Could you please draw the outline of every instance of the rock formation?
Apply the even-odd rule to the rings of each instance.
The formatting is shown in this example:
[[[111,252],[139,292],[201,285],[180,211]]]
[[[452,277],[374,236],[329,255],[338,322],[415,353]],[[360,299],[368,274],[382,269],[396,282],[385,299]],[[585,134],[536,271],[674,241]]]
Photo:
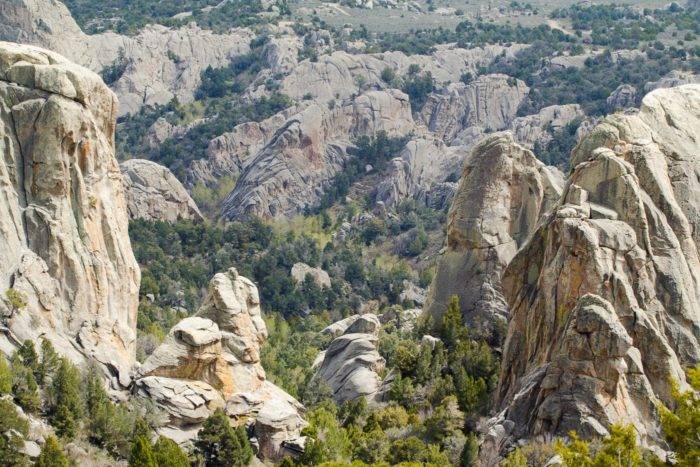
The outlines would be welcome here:
[[[129,372],[135,358],[135,336],[140,272],[132,252],[127,230],[128,222],[122,179],[114,154],[114,135],[117,101],[114,95],[93,72],[71,63],[59,55],[36,47],[0,42],[0,138],[3,156],[0,167],[0,255],[3,259],[0,269],[0,313],[3,318],[0,349],[9,354],[18,342],[46,337],[63,353],[78,363],[88,357],[100,363],[112,379],[113,386],[129,385]],[[26,306],[6,300],[8,288],[26,297]]]
[[[504,320],[508,314],[501,287],[501,273],[550,207],[554,205],[561,191],[560,176],[556,170],[546,167],[529,151],[514,142],[512,134],[506,132],[493,135],[480,143],[465,162],[461,179],[449,213],[447,229],[447,247],[438,263],[435,277],[431,286],[425,308],[438,324],[452,296],[457,295],[467,323],[489,335],[496,319]]]
[[[202,422],[217,408],[225,408],[233,423],[242,424],[249,423],[258,437],[259,455],[267,459],[280,460],[286,454],[285,442],[304,445],[299,433],[306,424],[300,415],[303,409],[300,403],[266,379],[260,360],[260,347],[267,338],[267,330],[262,318],[257,287],[249,280],[239,275],[235,269],[214,276],[202,305],[195,315],[185,319],[172,328],[166,339],[143,364],[137,371],[136,391],[139,396],[151,399],[171,416],[168,425],[162,429],[162,433],[180,442],[193,438]]]
[[[329,274],[321,268],[317,267],[312,267],[304,263],[295,263],[292,267],[291,272],[291,276],[296,283],[302,283],[307,277],[311,277],[318,287],[331,288],[331,280]]]
[[[280,80],[280,91],[296,100],[302,100],[305,95],[309,94],[318,102],[325,103],[333,99],[344,99],[358,92],[358,80],[363,81],[365,86],[371,88],[384,88],[388,86],[381,78],[382,71],[386,68],[390,68],[399,76],[405,75],[412,64],[418,65],[423,71],[429,71],[439,83],[449,81],[458,82],[462,73],[469,71],[476,74],[478,68],[490,65],[494,59],[503,53],[510,57],[526,46],[518,44],[507,47],[496,45],[488,45],[481,48],[464,49],[451,45],[437,45],[431,55],[418,55],[408,56],[401,52],[386,52],[379,54],[352,54],[342,51],[338,51],[320,56],[317,61],[303,60],[286,76]],[[251,94],[260,95],[269,93],[263,85]]]
[[[671,381],[686,387],[683,368],[700,362],[700,263],[698,258],[700,217],[700,85],[687,85],[669,89],[659,89],[645,96],[639,113],[610,115],[580,142],[572,154],[573,173],[554,211],[508,265],[501,280],[511,315],[496,400],[501,413],[490,422],[483,449],[486,456],[492,458],[514,441],[548,435],[564,435],[573,428],[585,436],[604,435],[612,423],[633,424],[642,443],[655,446],[661,436],[654,402],[671,403]]]
[[[470,127],[478,127],[490,131],[504,130],[516,116],[518,108],[528,94],[529,89],[522,81],[513,79],[505,75],[495,74],[480,76],[470,84],[452,83],[439,92],[433,93],[429,96],[420,113],[420,120],[434,133],[448,144],[458,137],[463,130]]]
[[[201,220],[202,216],[196,204],[176,177],[165,167],[151,161],[140,159],[132,159],[119,164],[124,177],[128,212],[131,219],[160,220],[170,222],[174,222],[181,219],[188,219]]]
[[[352,100],[348,100],[332,107],[319,104],[311,104],[299,113],[289,118],[244,169],[234,189],[223,203],[222,216],[229,219],[255,215],[271,218],[291,215],[300,211],[306,206],[314,206],[320,198],[325,187],[342,167],[347,157],[347,149],[353,138],[362,135],[372,135],[383,130],[390,136],[400,136],[409,133],[413,127],[408,97],[399,90],[370,91]]]
[[[578,104],[566,104],[549,106],[542,109],[536,114],[515,118],[511,123],[510,128],[517,142],[528,149],[533,150],[536,146],[545,147],[553,139],[553,134],[560,130],[570,123],[580,119],[584,118],[585,114]]]
[[[150,25],[133,37],[123,36],[112,32],[90,35],[83,33],[64,5],[56,0],[17,0],[0,4],[0,39],[32,44],[47,48],[62,54],[79,64],[99,73],[111,65],[124,70],[111,85],[119,98],[119,115],[136,112],[144,105],[166,104],[175,96],[182,102],[190,102],[200,81],[201,72],[209,66],[220,67],[227,65],[233,56],[247,53],[253,33],[244,29],[235,29],[226,34],[217,34],[203,30],[192,24],[176,29],[171,29],[158,25]]]
[[[318,368],[314,378],[327,384],[330,388],[333,399],[340,404],[346,401],[364,397],[371,401],[376,397],[380,390],[382,381],[378,373],[384,368],[385,361],[378,353],[377,348],[380,323],[376,315],[371,314],[355,315],[350,319],[343,320],[342,325],[328,334],[338,334],[320,358]]]
[[[636,106],[637,91],[634,86],[627,84],[622,84],[615,89],[608,97],[606,100],[606,111],[610,113],[627,109]]]

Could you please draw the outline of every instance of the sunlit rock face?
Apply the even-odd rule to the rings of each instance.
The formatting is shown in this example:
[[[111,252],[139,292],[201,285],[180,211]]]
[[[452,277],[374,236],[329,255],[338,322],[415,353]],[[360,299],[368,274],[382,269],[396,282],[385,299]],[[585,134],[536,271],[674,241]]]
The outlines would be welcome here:
[[[98,362],[112,379],[113,387],[129,385],[129,370],[135,361],[135,338],[140,272],[132,252],[128,234],[128,219],[121,174],[114,155],[114,138],[117,98],[95,73],[70,62],[58,54],[34,47],[0,42],[0,145],[3,157],[0,162],[0,291],[6,299],[6,291],[11,288],[26,298],[27,306],[17,307],[6,300],[0,302],[5,329],[0,334],[0,348],[9,355],[15,345],[27,339],[36,341],[41,336],[50,340],[61,353],[80,363],[88,358]]]
[[[655,401],[670,403],[672,380],[687,388],[683,368],[696,365],[700,359],[700,263],[697,255],[700,242],[700,85],[688,85],[653,91],[644,98],[639,113],[609,115],[581,141],[572,155],[573,172],[553,213],[536,231],[506,268],[502,281],[510,317],[496,402],[501,411],[490,423],[483,448],[486,458],[494,459],[515,441],[549,435],[564,435],[573,428],[586,436],[605,435],[610,424],[633,424],[642,442],[653,447],[661,439]]]

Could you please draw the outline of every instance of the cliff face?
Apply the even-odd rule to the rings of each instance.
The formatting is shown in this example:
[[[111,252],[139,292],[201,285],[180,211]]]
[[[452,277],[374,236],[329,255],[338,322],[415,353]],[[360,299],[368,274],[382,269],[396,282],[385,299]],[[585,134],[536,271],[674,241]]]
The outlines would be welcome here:
[[[117,100],[98,76],[54,53],[33,47],[0,42],[0,144],[3,156],[0,160],[0,263],[0,291],[4,297],[10,287],[27,297],[27,307],[15,307],[7,300],[0,302],[5,328],[0,336],[1,349],[8,354],[17,342],[42,336],[51,340],[61,352],[78,361],[88,356],[104,365],[115,381],[127,384],[135,353],[134,348],[140,272],[130,246],[127,214],[121,175],[114,154],[114,135]]]
[[[670,402],[672,379],[685,386],[683,367],[696,365],[700,359],[700,263],[697,256],[700,245],[700,85],[687,85],[676,88],[655,90],[644,98],[640,112],[609,116],[579,143],[572,155],[573,170],[563,195],[553,212],[507,266],[503,278],[503,290],[511,314],[496,401],[502,412],[491,422],[484,447],[486,454],[493,454],[514,441],[548,434],[563,435],[573,428],[585,435],[604,435],[612,423],[633,424],[643,443],[654,445],[660,436],[654,401]]]
[[[461,178],[449,214],[447,229],[447,246],[438,263],[435,277],[429,293],[425,308],[438,324],[453,295],[457,295],[464,315],[468,324],[489,335],[496,319],[505,320],[508,314],[507,305],[502,293],[501,272],[534,230],[545,213],[556,201],[561,191],[561,176],[556,169],[546,167],[528,150],[515,143],[510,133],[500,133],[487,138],[479,144],[465,161]]]

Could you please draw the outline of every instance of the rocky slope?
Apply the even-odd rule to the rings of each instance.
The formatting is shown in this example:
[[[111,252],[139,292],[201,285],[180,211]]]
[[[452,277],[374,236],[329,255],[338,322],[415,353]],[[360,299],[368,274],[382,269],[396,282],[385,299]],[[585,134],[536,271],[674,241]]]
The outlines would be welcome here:
[[[52,341],[60,352],[79,362],[88,357],[98,361],[113,379],[113,386],[128,385],[130,368],[133,363],[140,272],[132,252],[127,230],[128,222],[122,179],[114,154],[114,134],[117,100],[97,75],[51,52],[29,46],[0,42],[0,133],[4,155],[0,163],[0,255],[3,259],[0,269],[1,308],[3,319],[0,347],[8,355],[17,343],[26,339],[35,340],[42,335]],[[9,288],[26,297],[26,306],[18,306],[5,298]]]
[[[159,220],[173,222],[182,219],[202,220],[202,216],[196,204],[182,185],[172,173],[165,167],[151,161],[140,159],[131,159],[120,164],[120,168],[124,176],[124,184],[126,195],[128,212],[131,219]]]
[[[227,65],[233,56],[247,53],[253,33],[244,29],[238,29],[222,35],[203,30],[192,24],[176,29],[171,29],[157,25],[149,26],[133,37],[125,36],[110,32],[93,35],[83,33],[64,5],[56,0],[15,0],[0,4],[0,39],[41,46],[62,54],[73,61],[98,73],[111,66],[122,70],[111,85],[120,100],[119,115],[136,112],[144,105],[166,104],[175,96],[181,103],[193,100],[193,94],[200,82],[200,75],[208,66],[219,67]]]
[[[300,431],[307,423],[300,417],[303,409],[300,403],[266,379],[260,360],[260,347],[267,338],[267,330],[262,317],[257,287],[249,280],[239,275],[235,269],[214,276],[202,305],[194,316],[186,318],[173,327],[165,340],[138,369],[135,383],[137,395],[151,399],[170,416],[169,424],[161,429],[162,433],[180,442],[185,442],[194,438],[202,422],[217,408],[224,408],[235,424],[251,424],[260,458],[279,460],[290,453],[291,446],[304,446]]]
[[[644,97],[640,112],[608,116],[580,143],[572,154],[573,172],[555,209],[505,269],[501,285],[511,314],[496,401],[500,411],[487,428],[483,453],[490,460],[517,440],[565,434],[573,428],[585,436],[605,435],[610,423],[633,424],[643,444],[658,445],[660,435],[655,402],[671,403],[671,381],[686,387],[683,368],[700,362],[700,263],[698,258],[700,207],[700,85],[687,85],[669,89],[659,89]]]
[[[439,322],[453,295],[457,295],[467,323],[478,332],[490,335],[496,320],[505,320],[508,312],[501,285],[501,275],[503,270],[536,227],[547,211],[558,199],[563,182],[557,169],[544,166],[530,151],[515,143],[511,133],[505,132],[488,137],[477,146],[464,163],[462,176],[448,216],[446,248],[439,260],[435,276],[424,309],[433,317],[435,324]]]
[[[312,207],[319,201],[325,186],[342,167],[353,138],[363,135],[371,136],[380,131],[385,131],[390,136],[400,136],[408,134],[414,127],[407,95],[397,90],[382,91],[370,91],[356,98],[333,105],[312,104],[297,114],[291,116],[245,167],[234,189],[223,203],[222,216],[229,219],[255,215],[271,218],[291,215],[300,211],[306,206]]]

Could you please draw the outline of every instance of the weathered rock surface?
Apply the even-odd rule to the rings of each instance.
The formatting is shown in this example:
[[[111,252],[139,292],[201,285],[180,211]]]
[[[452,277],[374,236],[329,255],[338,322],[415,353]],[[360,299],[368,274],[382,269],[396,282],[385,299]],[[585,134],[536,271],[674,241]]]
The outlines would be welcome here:
[[[90,358],[100,363],[113,380],[113,386],[128,385],[130,368],[135,361],[135,337],[140,271],[132,253],[127,229],[128,220],[122,180],[114,154],[114,135],[117,99],[96,74],[72,63],[59,55],[36,47],[0,42],[0,138],[3,156],[0,162],[0,281],[0,314],[6,327],[0,336],[0,349],[9,354],[17,343],[27,339],[35,341],[42,335],[51,341],[59,351],[78,363]],[[27,305],[14,310],[4,298],[9,287],[26,296]]]
[[[410,198],[423,200],[437,208],[443,207],[450,202],[456,183],[447,181],[450,175],[459,173],[462,163],[469,151],[463,146],[447,146],[437,137],[427,135],[423,137],[417,137],[408,142],[405,148],[400,155],[391,161],[387,169],[387,175],[378,184],[374,192],[375,200],[383,202],[387,206],[392,206],[404,199]]]
[[[123,68],[123,74],[111,85],[119,98],[119,115],[136,112],[144,105],[167,104],[174,96],[183,103],[193,100],[193,94],[200,82],[201,73],[209,66],[220,67],[227,65],[233,56],[247,53],[253,33],[245,29],[235,29],[226,34],[217,34],[198,28],[194,23],[177,29],[171,29],[157,25],[150,25],[133,37],[123,36],[112,32],[90,35],[83,33],[64,5],[56,0],[17,0],[0,4],[0,39],[32,44],[53,50],[86,67],[98,72],[116,64]]]
[[[352,100],[347,100],[332,108],[319,104],[312,104],[294,116],[290,117],[250,162],[241,174],[235,188],[223,203],[222,216],[229,219],[255,215],[270,218],[290,215],[298,212],[306,206],[314,206],[320,198],[326,185],[341,168],[347,156],[347,149],[353,138],[362,135],[371,135],[383,130],[390,136],[400,136],[411,132],[413,124],[408,97],[399,90],[370,91]]]
[[[688,71],[672,70],[658,81],[645,83],[644,91],[649,92],[657,89],[674,87],[686,84],[700,84],[700,75]]]
[[[683,367],[696,365],[700,359],[700,263],[697,256],[700,243],[700,186],[697,176],[700,171],[700,85],[687,85],[669,89],[659,89],[644,97],[639,113],[610,115],[578,144],[572,155],[573,174],[554,213],[541,225],[506,268],[501,281],[511,314],[497,398],[502,413],[492,421],[483,450],[486,455],[493,455],[516,440],[548,435],[562,435],[574,428],[584,435],[605,435],[611,423],[633,424],[643,444],[655,445],[661,436],[654,401],[671,402],[671,381],[678,381],[682,389],[686,386]]]
[[[555,105],[543,108],[536,114],[515,118],[510,125],[510,130],[513,134],[516,141],[520,144],[528,149],[533,150],[536,146],[545,147],[553,139],[553,134],[563,128],[570,123],[585,116],[583,111],[578,104],[567,104],[565,105]]]
[[[439,92],[433,93],[429,96],[420,113],[420,121],[425,124],[428,129],[449,144],[465,129],[471,127],[479,127],[484,129],[488,132],[502,130],[506,128],[516,116],[518,108],[522,102],[528,95],[529,89],[523,82],[501,74],[480,76],[468,85],[460,82],[450,84]]]
[[[119,164],[124,177],[128,212],[131,219],[160,220],[170,222],[174,222],[181,219],[188,219],[201,220],[202,216],[194,201],[176,177],[165,167],[154,162],[142,159],[132,159]]]
[[[561,191],[561,178],[556,170],[544,166],[531,152],[514,142],[512,134],[507,132],[493,135],[480,143],[465,162],[461,179],[449,213],[447,231],[447,247],[439,261],[435,277],[429,291],[425,309],[438,324],[453,295],[458,295],[466,323],[489,335],[496,319],[506,319],[508,312],[501,286],[501,273],[550,207],[554,205]]]
[[[385,361],[377,352],[378,335],[381,325],[376,315],[371,314],[355,315],[352,320],[344,319],[341,328],[345,328],[340,335],[334,339],[326,350],[314,378],[324,382],[330,387],[333,399],[338,403],[365,397],[370,401],[376,397],[380,390],[382,381],[378,373],[384,368]]]
[[[637,91],[634,86],[627,84],[621,84],[610,94],[606,100],[606,109],[608,113],[627,109],[636,106]]]
[[[312,267],[304,263],[295,263],[291,270],[291,276],[296,283],[302,283],[309,275],[319,287],[330,288],[331,286],[331,282],[329,274],[321,268],[317,267]]]
[[[382,70],[389,67],[399,76],[406,74],[410,65],[416,64],[424,71],[429,71],[438,82],[458,82],[462,73],[469,71],[476,74],[478,68],[492,63],[494,59],[504,52],[511,57],[525,46],[516,44],[509,47],[494,45],[488,45],[482,48],[462,49],[452,45],[438,45],[435,52],[429,55],[418,55],[408,56],[401,52],[387,52],[380,54],[361,54],[353,55],[342,51],[320,56],[317,61],[303,60],[286,76],[280,82],[280,91],[296,100],[300,100],[309,93],[316,101],[325,103],[333,99],[344,99],[358,92],[358,79],[362,80],[366,86],[382,88],[388,87],[381,77]],[[252,94],[261,95],[269,92],[262,86]]]
[[[143,364],[138,370],[136,382],[137,394],[151,399],[171,416],[163,432],[182,442],[195,436],[200,424],[217,408],[224,408],[234,424],[254,423],[260,457],[273,460],[280,460],[286,453],[284,442],[300,442],[300,430],[307,424],[301,417],[303,408],[299,402],[267,380],[260,362],[260,347],[267,338],[267,332],[261,313],[257,287],[247,279],[239,275],[234,268],[226,272],[215,275],[210,284],[205,300],[195,316],[184,319],[172,328],[166,339]]]

